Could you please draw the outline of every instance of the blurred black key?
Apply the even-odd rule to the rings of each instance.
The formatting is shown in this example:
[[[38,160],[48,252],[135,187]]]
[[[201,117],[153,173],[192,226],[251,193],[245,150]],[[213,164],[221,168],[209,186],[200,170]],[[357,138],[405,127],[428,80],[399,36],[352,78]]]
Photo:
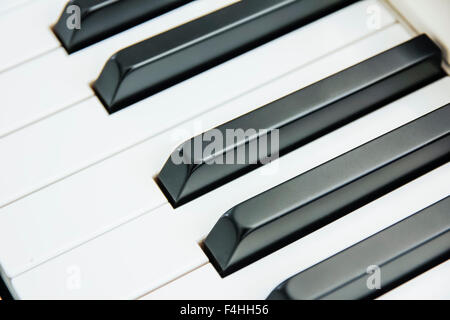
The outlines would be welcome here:
[[[450,157],[450,104],[449,104],[330,161],[237,205],[222,216],[205,239],[205,250],[222,277],[310,233],[439,166],[449,161]]]
[[[90,0],[70,0],[66,6],[58,21],[52,29],[66,50],[70,53],[74,52],[141,23],[185,4],[193,0]],[[76,22],[74,14],[78,14],[72,6],[77,6],[80,10],[80,28],[76,28]]]
[[[294,276],[282,283],[269,295],[268,299],[308,300],[313,299],[364,299],[375,298],[446,260],[450,258],[450,196],[409,217],[333,256]]]
[[[1,276],[0,277],[0,300],[13,300],[12,296],[9,291],[6,285]]]
[[[357,0],[243,0],[208,15],[122,50],[117,53],[110,58],[93,87],[99,98],[110,113],[117,111],[135,102],[167,88],[276,38],[304,25],[329,13],[356,1]]]
[[[364,115],[443,76],[444,72],[441,68],[441,51],[427,36],[423,35],[409,41],[352,67],[220,126],[215,129],[221,132],[221,137],[227,137],[227,129],[247,131],[249,135],[233,141],[225,141],[221,149],[217,148],[212,158],[205,151],[209,144],[207,137],[213,135],[211,130],[195,138],[189,140],[174,151],[163,167],[158,177],[158,181],[172,205],[176,207],[208,192],[262,165],[267,159],[275,156],[254,150],[257,161],[250,162],[251,141],[258,147],[258,139],[265,133],[259,129],[279,129],[279,156],[283,155]],[[226,162],[227,158],[232,158],[239,153],[246,155],[245,161],[230,163]],[[195,152],[196,139],[207,142],[202,144],[200,152]],[[268,135],[267,146],[276,137]],[[258,130],[257,134],[249,138],[252,129]],[[184,160],[176,162],[172,161],[178,155]]]

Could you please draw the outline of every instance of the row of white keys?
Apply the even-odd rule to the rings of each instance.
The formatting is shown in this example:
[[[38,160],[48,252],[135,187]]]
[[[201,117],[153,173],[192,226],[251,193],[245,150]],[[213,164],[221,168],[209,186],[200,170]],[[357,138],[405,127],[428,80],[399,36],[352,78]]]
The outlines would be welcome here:
[[[143,216],[113,230],[81,246],[10,281],[12,285],[12,294],[17,299],[133,299],[161,285],[206,263],[207,258],[195,241],[187,241],[189,234],[172,213],[170,205],[167,204]]]
[[[212,265],[208,264],[143,297],[145,299],[265,299],[276,286],[291,276],[384,229],[418,211],[440,200],[450,194],[450,186],[448,182],[450,175],[450,164],[447,164],[415,180],[361,208],[315,232],[246,267],[222,279]]]
[[[95,96],[3,138],[0,142],[0,153],[6,156],[0,158],[0,207],[91,165],[146,139],[182,123],[290,72],[334,51],[376,32],[367,27],[367,7],[380,2],[371,0],[357,3],[236,58],[109,116]],[[77,92],[91,91],[87,85],[79,83],[79,77],[67,80],[77,84],[67,85],[60,80],[71,76],[62,67],[59,76],[45,70],[52,62],[52,55],[63,54],[56,51],[29,64],[14,69],[15,71],[33,68],[26,85],[32,91],[24,95],[20,87],[20,104],[15,100],[19,89],[10,89],[16,93],[6,92],[6,101],[14,102],[15,110],[10,110],[10,105],[0,109],[0,123],[6,117],[46,110],[43,106],[61,106],[60,98],[73,97]],[[391,25],[395,20],[388,11],[382,11],[381,27]],[[23,77],[4,82],[6,77],[4,73],[0,78],[0,88],[10,88],[11,82],[16,83],[23,81]],[[54,82],[54,89],[34,85],[41,76],[46,83]],[[83,54],[83,50],[74,54],[73,60],[79,54]],[[84,68],[83,63],[78,69],[81,74]],[[49,99],[54,101],[49,104],[43,104]],[[88,70],[92,64],[86,62]],[[196,0],[192,5],[200,5]],[[85,96],[81,93],[76,99]],[[61,61],[56,56],[54,61]]]
[[[9,10],[0,16],[0,30],[2,30],[2,50],[0,50],[0,78],[3,71],[45,53],[58,48],[61,45],[50,29],[51,25],[57,21],[58,17],[67,1],[65,0],[35,0],[18,7],[13,10]],[[3,4],[7,8],[11,8],[12,1],[8,1]],[[19,86],[17,89],[23,94],[24,87]],[[18,6],[21,1],[14,0]],[[6,88],[2,87],[2,96]],[[0,137],[3,131],[0,128]],[[4,106],[5,101],[2,101],[2,106]],[[2,8],[0,5],[0,15]]]
[[[437,108],[450,101],[450,78],[447,77],[325,136],[275,161],[174,210],[168,203],[164,205],[48,261],[12,279],[17,298],[56,298],[60,299],[91,298],[133,298],[151,291],[184,274],[203,265],[207,260],[197,245],[206,235],[220,216],[231,207],[251,197],[377,137]],[[68,277],[72,275],[68,270],[76,270],[83,280],[82,285],[73,290],[65,285]],[[444,181],[448,181],[449,176],[441,173],[438,177],[444,177]],[[445,189],[441,186],[442,190],[431,195],[437,195]],[[432,189],[428,186],[420,192]],[[167,137],[159,142],[163,145]]]
[[[223,7],[237,0],[226,0],[218,1],[200,0],[192,2],[116,35],[70,55],[60,46],[56,49],[0,74],[0,86],[2,90],[2,107],[0,111],[0,137],[12,132],[90,97],[94,95],[93,91],[90,87],[90,83],[94,81],[102,69],[107,60],[118,50],[160,33]],[[29,38],[24,34],[19,37],[15,32],[9,36],[14,37],[13,41],[26,46],[22,50],[27,51]],[[45,27],[46,36],[55,38],[49,27]],[[106,112],[100,104],[91,107]],[[13,47],[9,55],[13,55],[19,50]],[[30,14],[34,14],[31,7],[26,6],[26,10],[31,10]],[[20,15],[15,10],[11,16]],[[32,26],[24,26],[25,30]],[[2,23],[8,23],[7,19]],[[64,129],[63,125],[59,130]]]
[[[348,46],[272,82],[252,92],[208,112],[186,123],[73,175],[7,206],[0,210],[0,243],[6,240],[13,245],[0,247],[0,263],[11,278],[122,223],[167,202],[152,177],[156,175],[172,151],[185,139],[250,111],[256,107],[277,99],[297,89],[308,85],[366,59],[405,41],[410,37],[400,25],[396,24],[365,39]]]
[[[378,298],[380,300],[450,300],[450,260],[448,260],[435,267],[412,279]]]

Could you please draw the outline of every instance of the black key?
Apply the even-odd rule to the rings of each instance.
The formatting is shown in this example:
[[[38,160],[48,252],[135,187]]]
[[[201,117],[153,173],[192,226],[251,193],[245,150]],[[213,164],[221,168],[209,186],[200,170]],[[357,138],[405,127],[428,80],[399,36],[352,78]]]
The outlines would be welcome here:
[[[393,190],[450,160],[450,104],[441,108],[361,146],[290,180],[235,206],[221,217],[205,240],[205,250],[221,275],[224,276],[310,233]]]
[[[58,21],[52,29],[66,50],[70,53],[77,51],[97,42],[141,23],[185,4],[193,0],[90,0],[70,0],[66,6]],[[74,28],[75,24],[74,15],[78,13],[73,10],[71,6],[77,6],[80,10],[80,28]]]
[[[368,299],[375,298],[446,260],[450,259],[450,196],[411,216],[333,256],[294,276],[282,283],[269,295],[268,299],[308,300],[313,299]]]
[[[12,296],[9,291],[6,285],[1,276],[0,277],[0,300],[13,300]]]
[[[304,25],[329,13],[356,1],[357,0],[243,0],[208,15],[122,50],[111,57],[93,86],[97,95],[110,113],[117,111],[135,102],[158,92],[226,61]]]
[[[225,137],[227,130],[247,129],[279,129],[279,155],[283,155],[364,115],[443,76],[444,73],[441,68],[441,51],[428,37],[424,35],[416,38],[292,94],[215,128]],[[204,152],[209,143],[203,143],[199,158],[195,158],[195,140],[208,141],[204,137],[211,135],[211,130],[188,141],[175,150],[162,169],[158,177],[159,184],[172,204],[176,207],[208,192],[262,165],[267,159],[266,154],[257,152],[257,161],[249,162],[250,144],[249,139],[245,142],[245,136],[230,143],[225,142],[221,149],[216,149],[213,159]],[[222,165],[227,158],[239,152],[248,156],[245,162]],[[174,162],[173,158],[183,151],[182,162]],[[255,135],[251,140],[254,144],[261,136]],[[187,147],[191,152],[185,152]]]

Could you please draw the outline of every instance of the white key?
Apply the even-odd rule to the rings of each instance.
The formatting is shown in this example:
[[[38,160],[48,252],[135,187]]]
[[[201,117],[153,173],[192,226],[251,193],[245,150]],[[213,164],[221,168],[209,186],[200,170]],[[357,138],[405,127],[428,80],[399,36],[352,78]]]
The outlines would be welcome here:
[[[55,259],[49,264],[42,265],[12,280],[15,298],[28,299],[39,296],[43,299],[61,298],[66,299],[132,299],[144,294],[151,288],[157,287],[207,262],[207,258],[195,241],[186,241],[189,235],[185,231],[186,226],[182,225],[171,212],[170,205],[166,204],[162,207],[97,238],[71,251],[69,255],[63,255]],[[39,274],[37,278],[34,270]]]
[[[194,246],[204,238],[221,215],[233,206],[288,179],[356,147],[441,106],[441,100],[450,101],[450,77],[431,85],[362,118],[291,153],[268,165],[279,169],[270,176],[261,176],[266,168],[262,167],[197,199],[174,210],[169,204],[165,204],[162,209],[151,211],[138,218],[46,262],[12,279],[13,284],[20,298],[56,298],[60,299],[73,298],[130,298],[143,294],[144,290],[151,291],[191,270],[199,267],[204,263],[199,254],[187,257],[183,255],[183,267],[174,271],[172,256],[168,257],[172,250],[153,250],[153,242],[148,240],[149,235],[155,233],[157,238],[155,246],[174,248],[178,246]],[[89,276],[78,291],[67,290],[61,285],[66,273],[66,268],[78,264]],[[448,177],[441,172],[438,178],[444,181],[437,192],[431,186],[419,191],[443,198],[442,193],[448,194]],[[142,260],[147,252],[152,254],[153,269],[162,270],[167,269],[170,276],[162,277],[159,271],[154,274]],[[161,210],[169,221],[159,217],[147,225],[145,221]],[[127,278],[129,274],[140,279],[139,291],[134,287],[135,283]],[[114,248],[127,247],[130,251],[123,250],[119,252]],[[141,267],[142,263],[147,267],[143,274]],[[115,275],[114,282],[109,281],[111,274]],[[139,244],[135,242],[135,238],[142,239]],[[98,270],[107,270],[104,275]],[[180,249],[173,251],[176,256]],[[118,260],[123,261],[119,263],[110,263]],[[39,220],[38,214],[34,221]],[[123,267],[126,261],[127,268]],[[27,236],[24,232],[19,233]]]
[[[258,89],[251,93],[223,105],[204,114],[199,117],[110,158],[9,205],[0,210],[0,243],[6,240],[14,245],[0,247],[0,263],[11,278],[27,270],[126,221],[167,202],[165,198],[152,179],[178,144],[203,130],[216,126],[258,107],[346,68],[407,40],[409,36],[399,25],[395,25],[338,51]],[[185,137],[175,135],[186,131]],[[28,237],[20,237],[24,233]],[[39,216],[34,214],[39,210]]]
[[[315,60],[368,35],[376,31],[366,28],[366,7],[378,1],[363,1],[335,13],[188,80],[112,115],[108,115],[98,100],[94,97],[25,128],[0,140],[0,153],[5,156],[0,157],[0,207],[112,155],[148,138],[221,105],[245,93],[249,92]],[[6,100],[14,103],[13,109],[7,104],[0,108],[0,121],[12,114],[18,119],[27,114],[34,115],[47,112],[50,105],[52,111],[62,106],[55,100],[69,98],[75,100],[85,97],[82,91],[90,91],[89,87],[78,84],[64,87],[60,78],[51,76],[50,82],[54,82],[54,89],[35,86],[31,94],[23,95],[17,105],[17,89],[6,90]],[[55,55],[56,62],[61,52],[55,51],[45,57],[35,60],[31,71],[31,64],[26,66],[27,74],[42,76],[43,71],[38,67],[48,56]],[[6,84],[4,74],[0,79],[0,88],[12,88]],[[385,24],[390,24],[394,20],[386,10]],[[15,69],[25,72],[25,65]],[[67,81],[74,81],[79,78],[73,74],[74,79]],[[51,104],[44,104],[48,100],[52,100]],[[274,64],[274,60],[283,62]],[[32,87],[31,83],[24,87]]]
[[[59,48],[10,70],[0,74],[0,88],[2,88],[2,107],[0,111],[0,137],[88,98],[94,95],[90,85],[97,77],[106,62],[116,51],[203,15],[236,1],[237,0],[225,0],[219,1],[199,0],[190,3],[102,41],[70,55],[58,44]],[[27,38],[24,34],[20,39],[20,43],[24,45],[24,52],[28,47]],[[95,101],[94,109],[104,109]],[[11,33],[11,37],[17,37],[16,33]],[[34,9],[27,6],[27,10]],[[50,30],[46,27],[46,32]]]
[[[431,269],[383,295],[377,299],[381,300],[450,300],[450,260],[447,261]]]
[[[430,2],[429,0],[417,0],[413,1],[407,0],[388,0],[399,12],[418,32],[427,34],[440,45],[447,63],[450,64],[450,21],[449,17],[450,9],[450,1],[446,0],[434,0]]]
[[[450,185],[447,181],[450,177],[450,163],[415,180],[309,235],[222,279],[212,265],[208,264],[143,297],[145,299],[265,299],[276,286],[291,276],[325,259],[428,206],[440,200],[450,194]]]
[[[3,14],[8,11],[15,8],[19,7],[24,4],[28,2],[30,2],[33,0],[1,0],[0,3],[0,14]]]
[[[60,43],[54,35],[50,28],[57,20],[67,0],[35,0],[14,10],[10,10],[1,15],[0,24],[2,46],[0,53],[0,79],[1,77],[1,72],[7,69],[50,51],[59,47]],[[25,87],[20,86],[16,89],[23,94]],[[12,1],[8,1],[5,4],[8,9],[12,5]],[[2,94],[7,91],[3,85]],[[13,0],[19,5],[22,1]],[[0,14],[1,14],[3,3],[0,7]],[[1,106],[6,106],[3,101]],[[26,77],[31,77],[29,73]],[[1,3],[5,0],[0,0]]]

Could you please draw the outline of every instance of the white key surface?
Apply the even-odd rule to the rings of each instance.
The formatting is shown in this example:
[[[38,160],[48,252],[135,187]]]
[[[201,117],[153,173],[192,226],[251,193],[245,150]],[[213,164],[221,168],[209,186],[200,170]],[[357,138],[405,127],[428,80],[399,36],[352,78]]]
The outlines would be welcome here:
[[[305,237],[275,252],[222,279],[213,266],[209,263],[143,297],[145,299],[265,299],[274,288],[288,278],[364,239],[376,233],[442,199],[450,194],[450,186],[448,182],[450,175],[450,164],[447,164],[409,183]]]
[[[210,111],[197,118],[84,170],[7,206],[0,210],[0,243],[7,241],[13,245],[0,247],[0,264],[11,278],[104,232],[120,224],[166,203],[166,199],[154,182],[153,178],[178,144],[194,135],[254,109],[357,63],[409,39],[409,35],[397,24],[335,52],[272,82],[250,93]]]
[[[236,1],[232,0],[213,1],[205,0],[198,0],[164,14],[123,32],[99,42],[70,55],[58,44],[59,48],[0,74],[0,86],[2,90],[2,107],[0,111],[0,137],[12,132],[95,95],[89,86],[98,76],[108,59],[117,51],[131,45],[201,16]],[[10,36],[25,47],[20,49],[26,52],[29,45],[26,34],[20,37],[15,33],[11,33]],[[92,108],[98,111],[106,112],[100,104],[96,103]],[[35,14],[32,7],[26,7],[31,16]],[[21,26],[25,32],[35,26]],[[48,27],[44,27],[47,34],[54,38]],[[10,23],[4,19],[5,29]],[[41,41],[39,37],[35,37],[36,41]],[[39,30],[45,30],[41,27],[36,26]],[[12,18],[19,14],[15,12]],[[45,1],[58,1],[56,0],[41,0]],[[13,51],[11,55],[17,54]],[[61,124],[63,129],[65,124]]]
[[[0,139],[0,153],[6,156],[0,158],[0,207],[91,165],[131,146],[221,105],[243,94],[251,91],[338,49],[374,33],[366,24],[366,8],[378,1],[362,1],[326,17],[177,85],[109,116],[96,97],[92,97],[23,129]],[[45,73],[43,83],[54,83],[54,88],[32,86],[31,82],[36,83],[38,79],[28,80],[34,76],[43,77],[44,69],[40,69],[51,55],[54,63],[63,59],[61,51],[57,50],[48,55],[13,70],[33,75],[26,79],[32,93],[18,97],[18,89],[11,88],[11,81],[18,82],[21,77],[4,74],[0,76],[0,87],[12,89],[6,91],[6,103],[0,110],[0,122],[12,115],[19,121],[24,115],[30,122],[35,114],[38,118],[61,107],[61,99],[68,99],[73,102],[87,97],[90,88],[79,83],[78,73],[83,73],[83,68],[78,68],[68,81],[74,83],[67,86],[50,72]],[[390,24],[395,20],[386,10],[383,27]],[[56,72],[64,73],[64,67]],[[235,77],[237,70],[241,76]]]
[[[31,0],[1,0],[0,3],[0,14],[3,14],[8,11],[19,7],[24,4],[28,2],[30,3],[33,1]]]
[[[450,260],[447,261],[433,268],[397,287],[377,299],[381,300],[450,300]]]
[[[2,72],[12,67],[55,49],[61,45],[52,32],[50,28],[57,20],[67,0],[39,0],[29,1],[26,5],[18,6],[26,1],[14,0],[18,7],[13,10],[6,10],[6,8],[12,8],[13,1],[8,1],[0,0],[0,25],[2,46],[0,52],[0,80],[2,77]],[[22,96],[27,87],[20,86],[16,89]],[[2,84],[2,97],[6,89]],[[30,77],[31,73],[25,76],[22,73],[22,77]],[[5,107],[5,101],[2,101],[2,108]],[[2,14],[2,6],[6,11]],[[35,74],[34,77],[39,77],[39,74]],[[0,128],[0,137],[2,132]]]
[[[135,298],[203,265],[205,257],[199,252],[192,249],[193,254],[183,255],[183,264],[173,263],[172,251],[176,257],[180,249],[169,250],[165,248],[184,246],[195,249],[196,243],[204,238],[221,215],[233,206],[251,197],[377,137],[437,108],[450,101],[450,78],[447,77],[325,136],[277,160],[174,210],[168,203],[158,209],[147,213],[63,254],[56,257],[12,279],[12,283],[18,296],[22,298],[64,299],[69,298]],[[69,290],[62,284],[67,275],[67,268],[75,265],[87,276],[78,290]],[[430,192],[432,197],[445,197],[441,193],[448,194],[448,175],[443,175],[441,171],[430,180],[443,179],[443,185],[439,184],[438,190],[420,185],[422,193]],[[170,276],[162,277],[160,271],[153,273],[145,259],[152,259],[152,266],[158,270],[167,270]],[[156,250],[153,245],[156,241],[161,250]],[[155,236],[158,240],[150,241],[149,236]],[[114,273],[115,281],[111,283],[110,278]],[[128,279],[130,273],[136,281]],[[117,247],[129,249],[117,251]],[[162,218],[154,212],[161,212]],[[139,282],[139,290],[134,286]],[[269,168],[276,168],[271,173]],[[406,203],[404,198],[400,203]]]
[[[407,21],[416,30],[421,33],[425,33],[435,40],[442,50],[447,63],[450,65],[450,21],[449,17],[450,13],[450,1],[446,0],[435,0],[431,1],[427,0],[389,0],[389,1]]]
[[[157,287],[207,262],[207,258],[197,244],[192,241],[184,241],[187,237],[185,230],[186,226],[180,224],[175,215],[171,214],[169,205],[165,205],[150,213],[130,222],[71,251],[69,255],[63,255],[49,263],[44,264],[12,280],[16,298],[25,299],[33,299],[39,297],[43,299],[132,299],[144,294],[151,288]],[[39,273],[36,278],[33,270]]]

